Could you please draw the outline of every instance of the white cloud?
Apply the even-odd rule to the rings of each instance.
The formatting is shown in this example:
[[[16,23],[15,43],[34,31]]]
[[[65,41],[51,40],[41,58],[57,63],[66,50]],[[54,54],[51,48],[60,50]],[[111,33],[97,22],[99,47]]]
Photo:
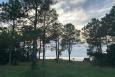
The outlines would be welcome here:
[[[104,16],[104,15],[110,11],[111,7],[115,4],[115,0],[108,0],[102,1],[99,3],[100,0],[95,0],[94,2],[96,3],[93,3],[93,1],[89,2],[87,2],[91,0],[59,0],[59,2],[57,4],[53,5],[54,6],[52,7],[56,9],[58,14],[59,14],[59,18],[58,18],[60,22],[64,24],[69,23],[71,23],[75,25],[76,27],[76,28],[80,29],[87,24],[90,19],[94,17],[96,18],[100,18]],[[89,4],[91,5],[88,5]]]
[[[88,18],[86,14],[83,10],[78,10],[80,11],[76,10],[71,12],[65,13],[64,12],[59,15],[59,21],[63,23],[63,24],[70,23],[70,22],[74,24],[76,27],[77,28],[82,28],[80,27],[84,25],[82,23],[86,21],[87,21]]]

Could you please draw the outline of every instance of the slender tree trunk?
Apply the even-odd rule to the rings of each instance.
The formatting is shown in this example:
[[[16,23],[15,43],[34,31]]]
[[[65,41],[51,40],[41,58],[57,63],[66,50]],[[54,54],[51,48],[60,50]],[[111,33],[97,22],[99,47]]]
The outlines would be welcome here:
[[[106,44],[108,50],[108,39],[106,35]]]
[[[59,47],[59,36],[58,39],[58,49],[57,47],[58,51],[58,61],[59,59],[60,54]]]
[[[45,59],[45,44],[43,44],[43,62]]]
[[[28,44],[28,50],[26,54],[27,54],[27,56],[26,60],[29,61],[29,57],[30,47]]]
[[[69,62],[70,60],[70,48],[69,50]]]
[[[45,61],[45,42],[43,42],[43,61]]]
[[[23,57],[25,53],[24,54],[25,50],[26,42],[24,40],[23,51]]]
[[[37,43],[35,38],[33,41],[33,46],[32,59],[32,67],[36,65],[37,59]]]
[[[9,64],[11,64],[12,60],[12,51],[13,50],[9,49]]]
[[[45,41],[46,43],[46,37],[45,39],[46,34],[46,30],[45,26],[46,28],[45,23],[45,18],[46,16],[44,12],[44,26],[43,39],[43,63],[45,60],[45,43],[46,45]]]
[[[57,38],[55,42],[56,46],[55,48],[56,52],[56,61],[58,58],[58,48],[57,50],[58,46],[57,43],[58,45],[57,40]]]
[[[69,60],[70,62],[71,58],[70,60],[71,55],[70,57],[71,52],[70,47],[70,41],[68,47],[68,48]]]
[[[40,38],[40,43],[39,54],[39,59],[40,61],[40,57],[41,49],[41,40]]]
[[[99,47],[99,52],[103,53],[102,52],[102,47],[100,42]]]
[[[35,35],[33,39],[33,46],[32,59],[32,67],[33,69],[36,65],[37,61],[37,37],[36,33],[37,23],[37,7],[38,9],[37,5],[35,9],[35,14],[34,27]]]
[[[9,50],[9,64],[12,64],[12,52],[14,49],[14,45],[13,47],[14,41],[14,34],[15,24],[15,20],[13,19],[12,32],[12,42],[11,46]]]
[[[31,45],[29,46],[29,50],[28,61],[32,60],[31,59],[30,55],[31,53]]]

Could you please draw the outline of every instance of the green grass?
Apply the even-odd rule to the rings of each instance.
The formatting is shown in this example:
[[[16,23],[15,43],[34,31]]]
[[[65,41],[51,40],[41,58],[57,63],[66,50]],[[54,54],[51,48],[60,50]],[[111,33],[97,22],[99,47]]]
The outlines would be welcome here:
[[[89,64],[85,63],[76,63],[78,62],[69,63],[65,61],[60,61],[62,62],[57,63],[54,61],[46,61],[45,64],[40,63],[38,68],[38,65],[37,68],[35,70],[31,70],[30,65],[30,63],[22,63],[17,66],[9,66],[11,65],[0,66],[0,77],[115,77],[115,68],[103,67],[93,66]]]

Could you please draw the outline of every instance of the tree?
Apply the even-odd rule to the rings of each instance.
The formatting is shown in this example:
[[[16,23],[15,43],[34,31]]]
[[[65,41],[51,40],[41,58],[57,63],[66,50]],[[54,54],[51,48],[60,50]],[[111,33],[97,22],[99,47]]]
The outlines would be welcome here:
[[[12,40],[12,31],[10,30],[6,27],[1,27],[1,28],[0,32],[1,30],[0,37],[0,54],[1,52],[0,56],[1,56],[0,60],[0,64],[7,64],[9,60],[9,55],[10,51],[12,51],[11,55],[12,54],[11,58],[12,62],[12,64],[16,64],[20,59],[19,60],[20,57],[19,56],[21,52],[19,50],[20,48],[19,43],[21,39],[21,35],[19,34],[15,31],[13,36],[16,38]],[[12,43],[12,47],[15,49],[11,49],[10,46]]]
[[[73,42],[75,41],[75,29],[74,25],[73,25],[70,23],[69,23],[64,26],[64,31],[63,42],[64,40],[63,44],[63,46],[65,42],[65,46],[68,50],[69,61],[70,61],[70,57],[72,49]]]
[[[37,32],[36,34],[37,28],[38,19],[39,9],[38,11],[39,7],[42,7],[40,5],[42,4],[42,0],[23,0],[23,6],[25,10],[27,13],[31,11],[32,13],[34,9],[34,13],[33,16],[34,14],[33,19],[33,23],[32,21],[34,31],[33,44],[32,58],[32,68],[36,65],[37,59]]]
[[[109,46],[108,47],[107,53],[106,57],[107,55],[106,60],[107,58],[106,62],[111,66],[115,66],[115,55],[114,57],[115,53],[114,51],[115,49],[115,44],[113,44]]]
[[[60,23],[57,22],[52,25],[51,34],[51,40],[54,40],[55,42],[56,47],[55,45],[56,56],[56,60],[58,61],[60,53],[60,48],[59,50],[60,44],[60,40],[62,33],[62,29],[63,25]]]
[[[47,18],[50,8],[51,3],[52,5],[52,0],[44,0],[44,1],[41,7],[41,12],[43,16],[43,39],[42,37],[43,43],[43,62],[45,59],[45,51],[46,37],[46,30],[47,26],[51,23],[48,22],[47,24],[48,19],[47,21]]]
[[[35,66],[37,59],[37,49],[38,51],[37,44],[38,46],[37,41],[39,38],[40,40],[39,39],[40,43],[39,54],[39,58],[40,58],[40,54],[42,46],[41,48],[41,40],[43,44],[43,62],[45,58],[45,45],[48,40],[46,33],[46,31],[47,27],[45,26],[50,25],[50,22],[46,22],[51,19],[47,19],[50,17],[51,18],[50,12],[52,14],[50,9],[50,5],[54,2],[51,0],[23,0],[24,3],[22,3],[24,8],[27,13],[32,12],[33,14],[34,15],[30,18],[28,19],[31,20],[31,22],[30,20],[32,27],[33,25],[34,30],[33,45],[32,60],[32,66]],[[41,34],[40,35],[38,34],[38,30],[42,31],[40,32]]]
[[[13,23],[11,24],[12,32],[12,38],[10,39],[14,40],[15,38],[14,34],[16,25],[16,20],[24,15],[23,14],[23,13],[21,9],[22,8],[20,3],[19,0],[9,0],[8,3],[3,3],[2,5],[3,9],[2,7],[2,12],[0,14],[0,18],[2,22]],[[9,64],[13,63],[12,62],[12,58],[11,60],[12,55],[12,51],[10,51],[9,56]],[[12,43],[11,48],[11,49],[15,49],[12,47],[14,46],[14,42],[12,41],[11,45]]]
[[[21,40],[22,46],[22,51],[25,51],[23,52],[24,54],[25,55],[27,56],[23,56],[26,60],[31,60],[32,50],[31,52],[32,48],[32,43],[34,35],[34,30],[32,26],[26,26],[26,25],[21,28],[22,38],[22,42]]]
[[[0,32],[1,30],[0,35],[0,64],[7,64],[9,59],[8,55],[9,57],[9,52],[7,51],[10,45],[11,41],[12,40],[9,40],[11,37],[6,30],[8,29],[3,29],[1,26],[1,28]]]
[[[115,19],[115,6],[113,6],[109,14],[106,14],[106,16],[102,18],[101,25],[102,23],[102,26],[103,36],[106,37],[106,41],[107,47],[109,42],[109,40],[108,42],[107,36],[111,36],[111,37],[115,36],[115,31],[114,33],[115,29],[115,25],[114,27],[115,23],[114,21]],[[112,41],[113,41],[113,40],[112,39]]]
[[[89,45],[88,54],[89,55],[95,57],[94,59],[95,59],[100,58],[96,56],[98,52],[99,53],[103,53],[102,50],[102,45],[101,47],[102,43],[102,38],[101,40],[102,36],[102,33],[101,28],[102,30],[101,25],[101,24],[99,20],[94,18],[91,20],[92,21],[88,23],[87,26],[86,25],[83,29],[84,33],[82,34],[85,35],[86,40]],[[98,59],[98,60],[99,60],[100,59]]]
[[[89,55],[94,57],[94,59],[97,63],[102,65],[104,63],[106,65],[109,58],[108,59],[109,52],[111,52],[110,50],[112,49],[111,46],[113,47],[115,45],[110,45],[109,47],[109,44],[114,43],[114,39],[111,38],[114,38],[115,34],[114,29],[115,31],[114,23],[115,25],[114,19],[115,21],[115,6],[113,6],[110,12],[111,13],[106,14],[106,16],[100,19],[102,20],[100,22],[99,20],[94,18],[95,19],[90,20],[92,21],[88,23],[87,26],[86,25],[83,29],[83,35],[85,36],[86,40],[89,45],[88,54]],[[102,49],[101,45],[104,43],[105,45],[105,42],[107,46],[107,50],[105,51],[106,53],[103,52]]]

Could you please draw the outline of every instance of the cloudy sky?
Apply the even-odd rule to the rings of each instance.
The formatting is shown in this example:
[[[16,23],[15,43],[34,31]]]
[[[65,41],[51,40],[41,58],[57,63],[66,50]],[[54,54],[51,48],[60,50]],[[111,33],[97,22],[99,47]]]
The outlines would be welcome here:
[[[89,22],[91,18],[95,17],[96,18],[100,18],[104,16],[105,14],[109,12],[113,5],[115,5],[115,0],[59,0],[59,2],[55,5],[54,6],[56,9],[59,15],[59,21],[64,24],[69,23],[73,23],[76,27],[77,28],[81,29],[79,28],[81,28]]]
[[[69,23],[71,23],[75,25],[77,29],[78,28],[79,29],[86,25],[90,20],[90,19],[95,17],[96,18],[100,18],[104,16],[105,14],[109,12],[113,5],[115,5],[115,0],[58,0],[59,2],[52,7],[56,8],[57,11],[59,15],[59,21],[64,24]],[[8,0],[0,0],[0,2],[6,1]]]

